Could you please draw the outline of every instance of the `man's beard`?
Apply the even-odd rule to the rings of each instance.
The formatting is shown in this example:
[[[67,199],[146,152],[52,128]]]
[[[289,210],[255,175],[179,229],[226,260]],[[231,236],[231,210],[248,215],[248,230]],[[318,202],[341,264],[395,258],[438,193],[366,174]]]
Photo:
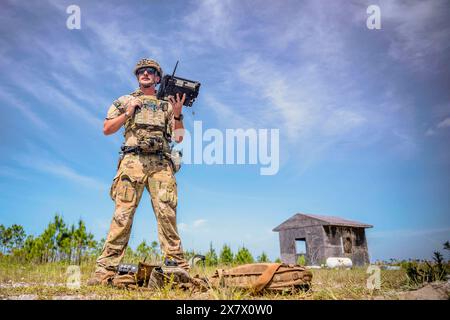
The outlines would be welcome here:
[[[156,84],[152,81],[144,83],[143,82],[139,82],[140,86],[144,88],[149,88],[155,85]]]

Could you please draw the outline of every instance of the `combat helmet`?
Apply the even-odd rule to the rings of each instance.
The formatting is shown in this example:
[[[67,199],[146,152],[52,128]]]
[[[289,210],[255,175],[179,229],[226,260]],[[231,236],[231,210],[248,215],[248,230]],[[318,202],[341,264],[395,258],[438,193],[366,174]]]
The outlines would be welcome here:
[[[159,73],[159,77],[162,78],[163,74],[163,71],[160,65],[154,60],[145,58],[140,60],[139,60],[135,66],[134,71],[135,76],[137,74],[137,70],[144,67],[151,67],[155,68],[158,72]]]

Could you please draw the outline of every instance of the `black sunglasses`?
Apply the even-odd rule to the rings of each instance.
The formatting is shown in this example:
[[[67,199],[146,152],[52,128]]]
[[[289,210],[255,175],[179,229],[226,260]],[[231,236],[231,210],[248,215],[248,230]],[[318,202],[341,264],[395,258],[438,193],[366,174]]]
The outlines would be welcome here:
[[[147,72],[149,74],[154,74],[154,75],[158,74],[158,72],[155,68],[151,67],[144,67],[146,68],[141,68],[137,70],[137,75],[141,75],[145,73],[143,72]]]

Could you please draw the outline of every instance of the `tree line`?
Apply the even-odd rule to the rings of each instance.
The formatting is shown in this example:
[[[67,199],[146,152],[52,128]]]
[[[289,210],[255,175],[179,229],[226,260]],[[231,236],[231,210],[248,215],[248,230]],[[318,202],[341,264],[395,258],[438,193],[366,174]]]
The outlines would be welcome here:
[[[14,224],[9,227],[0,224],[0,256],[7,256],[15,261],[33,263],[65,262],[71,264],[79,264],[87,262],[93,262],[100,255],[105,239],[96,242],[93,234],[87,231],[85,222],[81,219],[76,224],[68,225],[60,214],[56,214],[42,233],[37,236],[27,235],[24,229],[21,225]],[[204,255],[206,266],[227,265],[236,265],[257,262],[270,262],[267,254],[263,252],[255,259],[248,249],[243,245],[235,254],[227,244],[224,244],[218,255],[211,242],[209,249]],[[159,262],[163,259],[158,247],[158,243],[153,241],[148,244],[144,239],[134,250],[128,245],[123,262],[134,263],[141,261]],[[184,252],[187,260],[202,252],[196,252],[192,250]]]
[[[255,259],[251,253],[244,245],[238,249],[237,253],[233,253],[232,249],[226,244],[224,244],[219,254],[218,255],[211,242],[209,248],[205,255],[205,265],[209,266],[226,265],[238,265],[252,263],[256,262],[263,263],[270,262],[269,258],[265,252],[263,252]],[[189,258],[195,255],[195,251],[188,251],[185,255]],[[279,258],[274,262],[281,262]]]
[[[15,224],[10,227],[0,226],[0,232],[1,254],[9,256],[21,262],[45,263],[52,262],[66,262],[79,264],[94,254],[98,252],[102,244],[94,240],[93,234],[87,231],[85,223],[81,218],[76,225],[67,225],[60,214],[56,214],[52,220],[41,234],[37,236],[29,235],[27,236],[22,226]]]

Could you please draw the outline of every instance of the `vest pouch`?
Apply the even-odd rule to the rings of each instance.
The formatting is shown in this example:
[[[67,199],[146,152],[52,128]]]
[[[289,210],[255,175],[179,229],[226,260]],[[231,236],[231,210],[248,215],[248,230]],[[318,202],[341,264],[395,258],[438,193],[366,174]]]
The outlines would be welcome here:
[[[164,143],[163,138],[159,137],[150,137],[146,139],[144,139],[139,141],[138,144],[142,151],[146,153],[158,153],[163,152],[164,148]]]
[[[143,101],[142,107],[136,109],[134,116],[134,125],[139,128],[140,127],[151,127],[165,129],[166,122],[165,121],[165,115],[164,111],[160,107],[156,100]]]
[[[180,267],[176,266],[161,266],[155,268],[152,270],[148,284],[148,287],[154,289],[167,287],[172,287],[175,285],[190,283],[191,279],[188,272]]]

